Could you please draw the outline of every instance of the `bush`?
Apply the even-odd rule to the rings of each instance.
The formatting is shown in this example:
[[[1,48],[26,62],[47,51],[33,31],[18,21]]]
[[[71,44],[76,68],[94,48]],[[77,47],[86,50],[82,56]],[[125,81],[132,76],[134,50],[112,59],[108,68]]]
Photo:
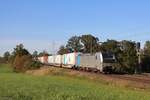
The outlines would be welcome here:
[[[17,72],[23,72],[29,69],[36,69],[41,67],[41,63],[37,61],[34,61],[30,55],[18,56],[18,54],[15,58],[13,65],[14,71]]]
[[[42,64],[38,61],[32,61],[29,67],[29,69],[35,69],[40,68]]]
[[[5,61],[1,56],[0,59],[0,63],[2,63],[0,64],[5,63]]]
[[[120,74],[125,74],[125,68],[120,65],[121,64],[116,63],[116,65],[115,63],[112,69],[113,73]]]
[[[25,71],[27,66],[28,65],[29,65],[31,58],[31,56],[27,55],[21,56],[17,55],[14,60],[13,65],[13,67],[15,72]]]

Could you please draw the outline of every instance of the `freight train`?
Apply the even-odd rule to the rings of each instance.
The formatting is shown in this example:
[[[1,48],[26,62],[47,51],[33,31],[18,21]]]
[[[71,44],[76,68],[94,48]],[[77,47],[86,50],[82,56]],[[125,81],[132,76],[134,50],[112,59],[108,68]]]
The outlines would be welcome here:
[[[73,52],[75,53],[71,53],[60,55],[46,56],[38,57],[38,59],[41,63],[50,65],[55,66],[57,66],[67,68],[84,69],[89,70],[89,69],[91,70],[98,71],[106,73],[107,72],[111,72],[112,69],[115,63],[115,58],[114,54],[110,53],[100,52],[98,52],[94,54],[85,54],[78,52]]]

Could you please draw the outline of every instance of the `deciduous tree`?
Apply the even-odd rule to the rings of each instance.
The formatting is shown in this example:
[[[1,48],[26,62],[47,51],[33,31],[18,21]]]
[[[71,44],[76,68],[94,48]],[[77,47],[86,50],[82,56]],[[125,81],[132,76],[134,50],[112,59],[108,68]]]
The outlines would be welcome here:
[[[83,45],[81,43],[81,38],[78,36],[72,36],[68,41],[66,47],[66,48],[72,52],[80,52],[82,49]]]
[[[87,35],[82,35],[81,37],[81,41],[83,45],[83,52],[86,53],[95,53],[95,52],[99,51],[99,39],[98,38],[93,36],[94,35],[89,34]]]
[[[10,57],[10,53],[8,51],[4,53],[3,58],[5,62],[9,62],[8,61]]]
[[[58,54],[62,55],[67,53],[68,52],[67,47],[66,49],[63,45],[61,46],[60,47],[57,53]]]

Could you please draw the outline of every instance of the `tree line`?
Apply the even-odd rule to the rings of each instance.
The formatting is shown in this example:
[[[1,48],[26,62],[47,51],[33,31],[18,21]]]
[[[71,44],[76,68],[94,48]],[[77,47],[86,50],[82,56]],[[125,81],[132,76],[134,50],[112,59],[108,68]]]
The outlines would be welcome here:
[[[141,68],[139,68],[137,50],[135,41],[121,40],[123,41],[112,40],[108,40],[104,42],[100,42],[98,37],[96,37],[90,34],[84,34],[86,35],[77,36],[73,36],[69,39],[68,40],[66,45],[61,45],[57,53],[62,55],[63,54],[75,52],[89,53],[93,54],[96,52],[110,52],[114,54],[116,58],[116,63],[113,69],[113,72],[116,73],[133,73],[136,71],[146,72],[150,72],[150,41],[147,41],[145,44],[143,49],[141,49],[141,64],[140,62]],[[33,69],[41,67],[41,63],[39,61],[38,63],[37,57],[43,56],[47,56],[52,55],[45,51],[39,53],[36,51],[32,52],[34,53],[32,55],[28,50],[24,48],[23,44],[18,44],[14,49],[12,53],[6,52],[4,53],[3,57],[0,57],[0,63],[10,63],[16,72],[28,70],[26,69]]]
[[[121,40],[123,41],[111,40],[108,39],[108,40],[104,42],[100,42],[98,37],[96,37],[90,34],[86,34],[88,35],[74,36],[73,36],[69,39],[68,40],[66,45],[64,45],[60,46],[59,51],[58,49],[58,54],[62,54],[74,52],[90,53],[92,54],[96,52],[110,52],[114,54],[115,54],[116,60],[116,64],[113,69],[114,72],[117,73],[135,73],[135,71],[140,72],[150,72],[150,41],[147,41],[145,44],[144,49],[143,49],[140,51],[141,55],[141,62],[140,64],[141,68],[137,67],[139,66],[138,59],[137,50],[137,46],[135,41]]]

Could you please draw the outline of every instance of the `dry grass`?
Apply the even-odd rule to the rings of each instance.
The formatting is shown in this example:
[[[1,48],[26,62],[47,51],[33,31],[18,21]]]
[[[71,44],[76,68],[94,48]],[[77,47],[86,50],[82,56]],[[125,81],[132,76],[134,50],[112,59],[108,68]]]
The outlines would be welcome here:
[[[14,73],[11,68],[7,65],[0,65],[0,81],[1,79],[0,83],[0,100],[149,100],[150,96],[150,91],[144,90],[135,90],[121,87],[117,86],[113,86],[110,81],[114,81],[115,80],[111,78],[107,78],[109,79],[108,83],[107,81],[108,80],[103,77],[108,77],[108,75],[103,75],[93,74],[85,72],[82,72],[71,70],[61,68],[57,68],[51,67],[53,68],[47,68],[45,67],[38,70],[34,70],[26,72],[29,74],[18,73]],[[30,74],[32,75],[27,75]]]
[[[32,70],[25,72],[28,74],[36,75],[40,76],[45,75],[58,75],[62,76],[64,75],[69,77],[73,77],[82,78],[80,79],[86,78],[86,79],[101,83],[106,84],[113,85],[113,86],[129,88],[136,89],[136,90],[139,89],[143,90],[147,89],[145,90],[150,90],[150,84],[143,82],[145,81],[140,81],[141,79],[145,80],[143,79],[150,79],[148,73],[147,76],[137,75],[106,75],[98,73],[92,73],[80,71],[68,69],[63,68],[59,68],[50,66],[48,67],[49,66],[45,66],[40,69],[36,70]],[[136,80],[132,80],[135,78],[136,78]]]

